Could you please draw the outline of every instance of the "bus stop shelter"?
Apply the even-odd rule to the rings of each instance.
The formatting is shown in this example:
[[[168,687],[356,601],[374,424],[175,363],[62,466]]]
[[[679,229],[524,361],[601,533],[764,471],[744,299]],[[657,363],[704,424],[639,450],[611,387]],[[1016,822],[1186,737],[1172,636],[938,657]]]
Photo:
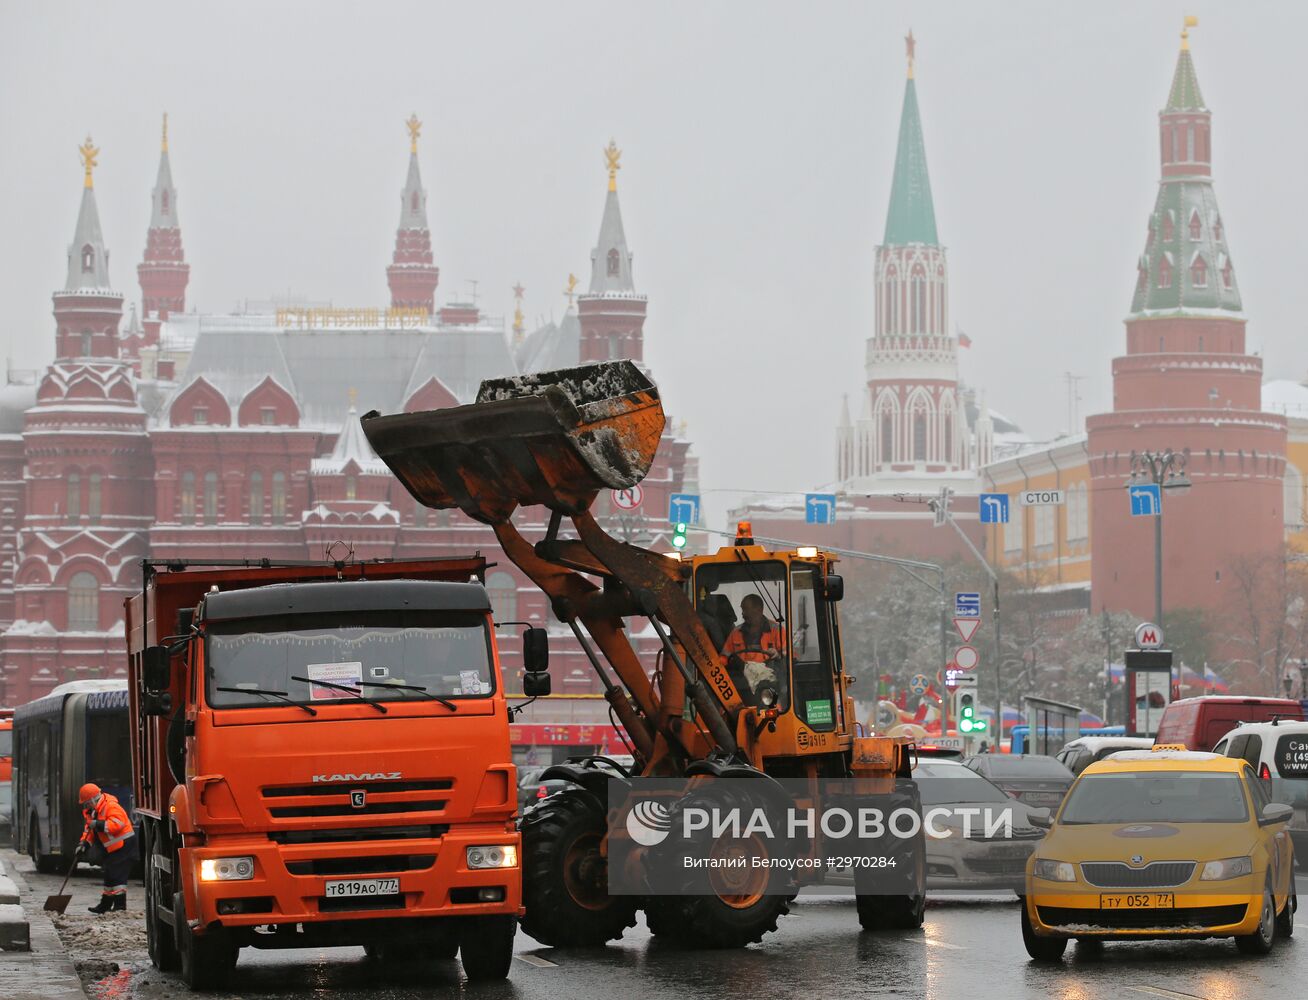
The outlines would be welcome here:
[[[1023,696],[1023,714],[1030,730],[1022,752],[1041,755],[1055,755],[1069,742],[1080,737],[1081,707],[1031,696]]]

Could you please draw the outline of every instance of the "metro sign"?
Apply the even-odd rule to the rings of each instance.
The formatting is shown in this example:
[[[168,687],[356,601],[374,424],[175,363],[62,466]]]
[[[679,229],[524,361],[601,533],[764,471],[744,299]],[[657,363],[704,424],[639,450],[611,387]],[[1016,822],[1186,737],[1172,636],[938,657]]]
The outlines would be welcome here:
[[[1141,624],[1136,628],[1134,636],[1137,647],[1141,649],[1159,649],[1163,647],[1164,641],[1164,633],[1161,627],[1153,623],[1146,622]]]

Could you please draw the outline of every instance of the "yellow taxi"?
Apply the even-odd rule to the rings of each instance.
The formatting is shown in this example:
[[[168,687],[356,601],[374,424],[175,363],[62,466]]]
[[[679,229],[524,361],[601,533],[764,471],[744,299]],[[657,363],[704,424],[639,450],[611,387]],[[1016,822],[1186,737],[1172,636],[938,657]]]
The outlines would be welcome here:
[[[1069,940],[1233,937],[1242,953],[1268,954],[1278,938],[1292,935],[1295,908],[1293,849],[1287,827],[1293,808],[1274,802],[1245,760],[1159,745],[1151,750],[1120,751],[1087,767],[1070,789],[1041,842],[1027,864],[1021,921],[1024,944],[1036,961],[1060,960]]]

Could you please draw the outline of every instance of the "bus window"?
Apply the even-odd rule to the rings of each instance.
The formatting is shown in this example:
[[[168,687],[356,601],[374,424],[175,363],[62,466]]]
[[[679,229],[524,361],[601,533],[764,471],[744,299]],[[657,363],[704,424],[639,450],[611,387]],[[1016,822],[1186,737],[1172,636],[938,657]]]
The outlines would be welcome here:
[[[132,783],[130,736],[126,713],[91,714],[87,720],[86,761],[86,776],[100,785],[110,787],[130,787]]]

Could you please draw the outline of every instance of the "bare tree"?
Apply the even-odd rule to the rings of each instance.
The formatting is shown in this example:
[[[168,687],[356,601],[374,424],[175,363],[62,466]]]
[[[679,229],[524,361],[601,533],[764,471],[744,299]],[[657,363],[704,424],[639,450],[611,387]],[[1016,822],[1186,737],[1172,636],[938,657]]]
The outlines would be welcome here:
[[[1219,644],[1250,694],[1280,695],[1281,678],[1289,661],[1302,655],[1308,635],[1308,576],[1303,565],[1289,549],[1271,554],[1247,554],[1234,560],[1228,571],[1230,601],[1221,621]]]

